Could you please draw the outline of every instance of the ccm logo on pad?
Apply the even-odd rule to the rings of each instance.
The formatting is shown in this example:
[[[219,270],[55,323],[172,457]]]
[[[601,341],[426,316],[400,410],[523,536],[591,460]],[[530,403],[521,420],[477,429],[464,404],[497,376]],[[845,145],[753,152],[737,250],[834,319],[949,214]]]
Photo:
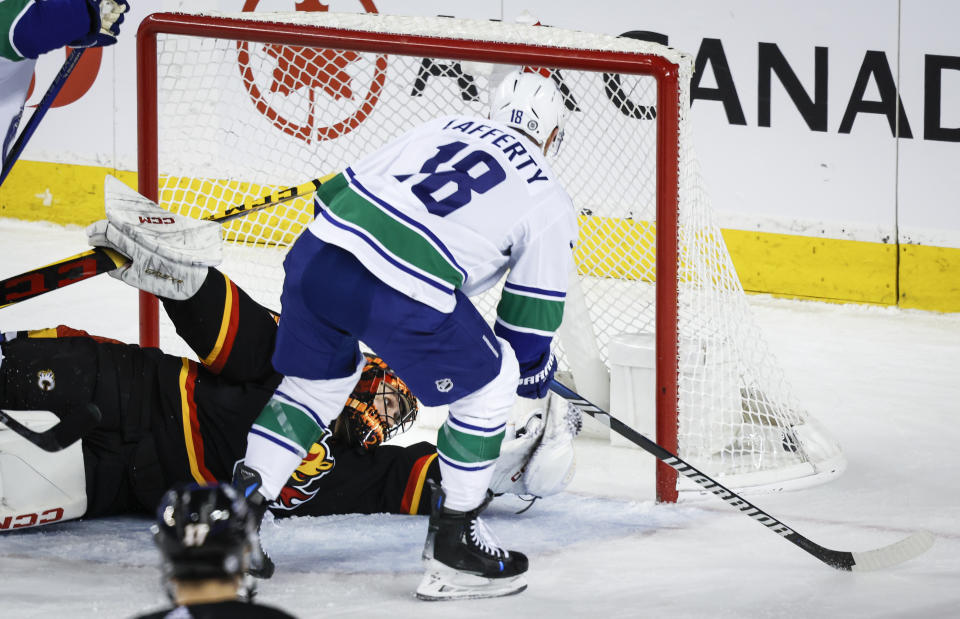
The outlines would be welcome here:
[[[23,528],[55,522],[63,518],[64,512],[63,508],[57,507],[37,513],[27,513],[14,516],[8,516],[0,520],[0,530]]]
[[[160,224],[171,224],[175,223],[175,219],[172,217],[167,217],[153,216],[151,217],[139,216],[139,223]]]

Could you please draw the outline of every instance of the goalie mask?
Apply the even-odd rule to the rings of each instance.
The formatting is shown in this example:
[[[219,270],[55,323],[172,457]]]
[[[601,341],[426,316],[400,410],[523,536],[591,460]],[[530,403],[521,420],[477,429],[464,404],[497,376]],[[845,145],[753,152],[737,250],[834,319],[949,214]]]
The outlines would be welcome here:
[[[365,353],[367,361],[359,381],[338,418],[335,427],[335,436],[346,444],[367,449],[375,447],[386,440],[409,429],[416,417],[418,410],[418,401],[406,385],[387,365],[382,359],[369,353]]]
[[[491,96],[489,117],[518,130],[528,136],[538,145],[543,147],[555,128],[558,132],[553,144],[553,153],[556,153],[563,138],[563,130],[567,115],[567,110],[563,96],[552,80],[538,73],[516,71],[507,75]]]

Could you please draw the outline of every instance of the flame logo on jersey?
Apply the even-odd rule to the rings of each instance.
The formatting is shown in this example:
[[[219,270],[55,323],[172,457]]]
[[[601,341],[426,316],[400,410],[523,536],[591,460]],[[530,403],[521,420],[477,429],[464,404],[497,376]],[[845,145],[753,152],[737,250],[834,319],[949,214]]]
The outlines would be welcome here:
[[[291,510],[310,500],[317,494],[321,479],[329,473],[335,466],[335,460],[332,455],[328,442],[332,435],[326,432],[320,440],[312,445],[309,452],[293,473],[270,508]]]

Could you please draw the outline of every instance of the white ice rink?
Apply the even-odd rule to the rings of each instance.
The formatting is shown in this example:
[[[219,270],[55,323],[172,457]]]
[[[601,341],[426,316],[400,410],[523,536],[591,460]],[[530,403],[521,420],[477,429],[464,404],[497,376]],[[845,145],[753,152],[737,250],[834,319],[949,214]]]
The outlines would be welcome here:
[[[384,515],[289,519],[265,526],[264,543],[278,564],[276,577],[262,584],[260,599],[302,617],[484,618],[501,617],[669,617],[673,618],[856,617],[960,617],[960,316],[752,297],[751,306],[802,402],[841,443],[849,463],[845,474],[827,485],[782,494],[750,496],[759,506],[819,544],[839,550],[862,551],[891,543],[918,529],[930,530],[938,539],[929,553],[886,571],[859,573],[837,572],[710,495],[662,507],[630,496],[631,464],[650,457],[643,452],[599,445],[596,440],[580,440],[577,476],[567,493],[543,500],[521,515],[512,514],[524,505],[509,498],[498,498],[487,512],[489,524],[505,546],[520,549],[530,555],[529,590],[517,596],[491,600],[438,603],[419,602],[412,596],[421,574],[419,555],[426,530],[426,518]],[[118,518],[0,534],[0,618],[67,617],[71,619],[123,617],[165,605],[148,519]],[[111,277],[103,276],[0,311],[0,331],[65,324],[130,341],[136,340],[136,293]],[[83,231],[0,219],[0,279],[87,249]]]

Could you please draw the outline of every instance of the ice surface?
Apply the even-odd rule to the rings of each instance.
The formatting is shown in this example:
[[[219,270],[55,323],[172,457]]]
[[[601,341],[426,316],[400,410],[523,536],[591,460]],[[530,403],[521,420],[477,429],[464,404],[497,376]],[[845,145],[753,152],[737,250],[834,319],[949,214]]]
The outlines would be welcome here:
[[[960,316],[752,297],[750,303],[802,402],[841,443],[848,459],[848,470],[832,483],[800,491],[750,497],[756,504],[817,543],[838,550],[863,551],[897,541],[917,529],[928,529],[938,537],[933,549],[913,561],[879,572],[851,573],[835,571],[712,496],[687,498],[677,505],[658,506],[636,497],[647,480],[637,480],[636,467],[651,456],[633,449],[610,447],[595,438],[578,441],[578,473],[568,492],[537,502],[529,512],[514,514],[526,505],[513,498],[499,497],[487,511],[489,525],[504,544],[530,554],[529,590],[511,598],[427,604],[412,596],[420,577],[419,555],[426,530],[426,518],[385,515],[290,519],[265,524],[264,543],[277,562],[277,576],[261,584],[259,599],[302,617],[647,617],[960,617],[960,453]],[[90,618],[125,617],[166,604],[147,519],[123,517],[0,534],[0,616],[7,618],[50,617]],[[130,341],[137,338],[135,292],[109,277],[103,276],[0,311],[0,331],[65,324]],[[0,277],[6,277],[87,249],[81,229],[0,220]],[[427,432],[414,430],[404,440],[421,440]]]

